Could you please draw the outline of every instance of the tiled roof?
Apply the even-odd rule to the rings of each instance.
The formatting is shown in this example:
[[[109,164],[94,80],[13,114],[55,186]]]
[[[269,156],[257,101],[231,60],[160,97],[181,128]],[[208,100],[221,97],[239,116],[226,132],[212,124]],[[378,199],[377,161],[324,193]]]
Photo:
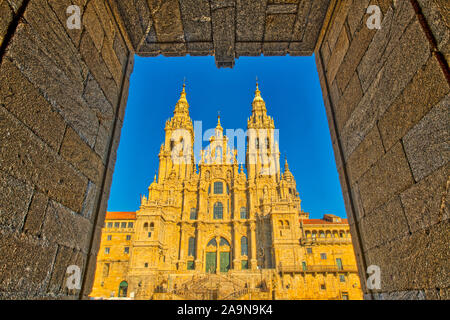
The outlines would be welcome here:
[[[135,220],[136,218],[136,213],[134,212],[108,212],[107,211],[105,220]]]

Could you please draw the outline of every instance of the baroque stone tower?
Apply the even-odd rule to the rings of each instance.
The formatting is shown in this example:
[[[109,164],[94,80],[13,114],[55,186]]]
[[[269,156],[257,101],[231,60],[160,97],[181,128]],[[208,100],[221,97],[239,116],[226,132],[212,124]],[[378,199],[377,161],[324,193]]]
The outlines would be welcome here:
[[[148,197],[142,196],[140,208],[131,221],[132,229],[121,231],[132,232],[132,241],[127,245],[129,253],[116,259],[125,259],[117,279],[123,278],[121,282],[127,284],[127,292],[138,298],[237,298],[252,294],[254,298],[301,298],[299,282],[303,271],[303,282],[306,283],[307,255],[301,241],[303,236],[301,221],[308,221],[308,213],[303,212],[295,180],[286,160],[283,175],[280,169],[280,152],[273,118],[268,115],[266,106],[257,84],[252,106],[252,113],[247,122],[246,149],[246,174],[237,161],[237,149],[232,149],[222,127],[220,116],[208,145],[201,153],[201,158],[197,167],[194,157],[194,132],[184,85],[172,117],[165,123],[165,138],[159,153],[159,170],[149,188]],[[344,251],[331,246],[323,249],[335,255],[346,256],[346,263],[353,266],[355,281],[359,283],[350,238]],[[104,294],[97,284],[104,275],[97,274],[92,296],[99,296]],[[99,264],[106,263],[110,269],[109,256],[99,255]],[[293,277],[284,279],[286,269]],[[108,245],[111,234],[109,240],[102,241],[102,246]],[[342,229],[343,225],[340,221],[336,226]],[[110,223],[113,230],[116,224]],[[358,297],[358,290],[353,298]]]

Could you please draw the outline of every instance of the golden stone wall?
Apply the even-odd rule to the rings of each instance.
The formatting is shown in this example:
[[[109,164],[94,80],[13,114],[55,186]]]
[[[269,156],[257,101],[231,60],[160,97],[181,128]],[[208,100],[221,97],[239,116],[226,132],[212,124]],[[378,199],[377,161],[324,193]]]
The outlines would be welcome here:
[[[257,86],[252,106],[252,114],[248,120],[248,141],[246,151],[246,174],[237,161],[237,150],[230,148],[219,119],[209,145],[202,153],[198,169],[194,162],[193,148],[194,136],[184,86],[181,96],[175,108],[174,115],[165,125],[165,139],[159,154],[159,171],[149,189],[149,196],[142,196],[140,209],[130,221],[130,213],[108,213],[103,231],[92,297],[124,296],[140,299],[361,299],[362,295],[348,225],[338,217],[326,214],[323,219],[308,219],[308,214],[302,211],[295,181],[286,161],[282,175],[280,169],[280,153],[274,133],[274,121],[267,113],[265,103]],[[116,228],[116,223],[132,222],[133,228]],[[131,240],[125,240],[126,234],[131,235]],[[124,252],[124,248],[129,246],[129,253]]]

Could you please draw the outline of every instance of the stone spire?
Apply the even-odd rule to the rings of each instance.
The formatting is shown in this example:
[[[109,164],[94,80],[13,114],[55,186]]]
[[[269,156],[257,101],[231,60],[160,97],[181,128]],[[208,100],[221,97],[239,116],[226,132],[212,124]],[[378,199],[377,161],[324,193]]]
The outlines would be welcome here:
[[[188,102],[186,98],[185,83],[183,83],[183,88],[179,99],[175,107],[174,115],[180,114],[184,114],[188,115],[189,111],[189,106]]]

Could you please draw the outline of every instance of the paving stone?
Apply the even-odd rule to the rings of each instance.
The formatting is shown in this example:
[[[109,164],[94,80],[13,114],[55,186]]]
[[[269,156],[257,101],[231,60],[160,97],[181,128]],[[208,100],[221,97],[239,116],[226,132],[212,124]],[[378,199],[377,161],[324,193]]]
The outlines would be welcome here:
[[[450,134],[448,122],[450,111],[450,94],[449,94],[438,104],[408,132],[402,140],[404,144],[409,163],[415,179],[419,181],[440,167],[449,162],[450,156]]]
[[[401,199],[411,231],[415,232],[449,219],[449,204],[450,196],[449,192],[450,180],[450,164],[448,163],[441,168],[412,186],[401,194]]]
[[[371,167],[360,179],[358,184],[362,202],[364,208],[365,214],[369,214],[374,209],[380,206],[412,185],[414,181],[407,161],[401,143],[398,143],[390,150]]]

